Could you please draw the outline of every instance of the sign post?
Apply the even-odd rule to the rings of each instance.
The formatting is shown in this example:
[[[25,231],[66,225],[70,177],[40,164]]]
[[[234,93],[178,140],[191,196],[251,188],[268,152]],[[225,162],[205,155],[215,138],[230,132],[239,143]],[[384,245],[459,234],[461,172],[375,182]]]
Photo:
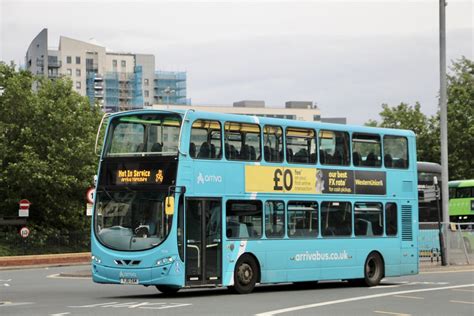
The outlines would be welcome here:
[[[20,235],[23,239],[24,241],[23,246],[24,244],[24,253],[26,256],[27,252],[27,237],[29,236],[30,232],[30,230],[25,226],[20,229]]]
[[[19,201],[19,217],[29,217],[29,208],[31,204],[27,199],[23,199]]]
[[[93,187],[89,187],[86,193],[86,198],[87,202],[86,207],[86,216],[92,216],[93,202],[94,202],[95,188]]]

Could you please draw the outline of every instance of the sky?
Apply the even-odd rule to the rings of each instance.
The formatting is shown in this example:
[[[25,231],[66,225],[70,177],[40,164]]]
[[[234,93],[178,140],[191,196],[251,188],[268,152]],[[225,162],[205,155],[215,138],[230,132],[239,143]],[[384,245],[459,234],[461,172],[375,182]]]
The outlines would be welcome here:
[[[378,119],[383,102],[393,106],[403,102],[413,105],[420,101],[423,113],[431,115],[437,111],[439,84],[439,0],[359,1],[322,0],[310,1],[179,1],[121,1],[99,0],[90,1],[60,0],[0,0],[0,60],[23,65],[26,51],[33,38],[44,28],[48,28],[50,47],[58,47],[60,35],[101,44],[111,51],[155,54],[157,68],[161,70],[188,71],[188,95],[194,105],[228,105],[241,100],[263,100],[268,107],[283,107],[287,100],[311,101],[317,103],[323,117],[347,117],[348,123],[363,124],[369,119]],[[447,55],[448,64],[462,56],[473,59],[474,41],[474,6],[472,1],[449,0],[446,19]]]

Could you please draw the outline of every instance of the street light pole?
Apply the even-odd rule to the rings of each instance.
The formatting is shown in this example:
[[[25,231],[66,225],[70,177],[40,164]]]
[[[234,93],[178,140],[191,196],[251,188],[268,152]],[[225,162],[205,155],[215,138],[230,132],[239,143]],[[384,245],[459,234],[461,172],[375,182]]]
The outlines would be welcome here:
[[[446,70],[446,25],[445,14],[446,4],[445,0],[439,0],[439,33],[440,55],[440,114],[441,153],[441,165],[442,169],[441,178],[441,187],[443,222],[449,222],[449,213],[448,206],[449,208],[448,175],[448,152],[447,107],[447,93]],[[445,261],[442,265],[447,265],[449,261],[448,258],[448,251],[445,251]],[[449,242],[444,238],[445,247],[443,248],[447,249]]]

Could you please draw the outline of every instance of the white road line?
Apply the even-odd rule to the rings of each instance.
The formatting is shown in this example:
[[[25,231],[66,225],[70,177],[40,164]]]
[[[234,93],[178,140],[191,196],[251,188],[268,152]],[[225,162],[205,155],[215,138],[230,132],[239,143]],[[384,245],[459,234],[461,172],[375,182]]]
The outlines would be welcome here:
[[[92,278],[88,277],[79,277],[65,276],[61,276],[61,274],[54,274],[46,276],[46,278],[50,278],[65,279],[76,279],[89,280]]]
[[[14,306],[27,305],[36,304],[33,302],[19,302],[17,303],[13,302],[2,302],[6,304],[0,304],[0,309],[1,307]]]
[[[363,296],[349,298],[318,303],[312,304],[303,305],[292,307],[276,310],[256,314],[256,316],[268,316],[285,313],[292,312],[305,309],[318,307],[337,304],[350,302],[390,296],[396,295],[400,295],[412,293],[426,292],[433,291],[445,290],[459,288],[470,287],[474,286],[474,284],[466,284],[462,285],[450,286],[433,288],[399,291]]]
[[[50,314],[50,316],[60,316],[72,314],[69,312],[64,312],[62,313]]]
[[[454,303],[469,304],[474,304],[474,302],[460,301],[454,300],[450,300],[450,302]]]
[[[4,280],[0,279],[0,282],[9,282],[13,279]]]
[[[374,313],[385,314],[393,315],[402,316],[411,316],[411,314],[399,313],[394,312],[378,311],[374,311]]]
[[[414,296],[400,295],[394,295],[394,297],[404,298],[415,299],[421,299],[421,300],[425,298],[421,297]]]

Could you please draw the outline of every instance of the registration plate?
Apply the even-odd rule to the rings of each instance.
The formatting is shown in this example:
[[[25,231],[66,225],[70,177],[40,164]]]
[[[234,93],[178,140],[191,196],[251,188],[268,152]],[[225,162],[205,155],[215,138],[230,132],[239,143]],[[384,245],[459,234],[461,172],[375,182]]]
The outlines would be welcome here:
[[[120,282],[121,284],[130,285],[135,285],[139,284],[139,282],[138,278],[120,278]]]

